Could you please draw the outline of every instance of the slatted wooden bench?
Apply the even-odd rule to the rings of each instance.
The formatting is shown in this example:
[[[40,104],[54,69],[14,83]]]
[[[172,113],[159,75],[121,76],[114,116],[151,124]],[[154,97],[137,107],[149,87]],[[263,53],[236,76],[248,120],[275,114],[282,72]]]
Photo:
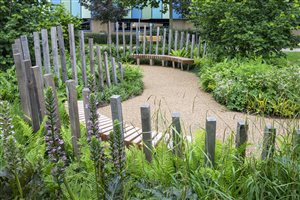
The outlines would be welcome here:
[[[183,65],[185,64],[189,65],[194,63],[194,59],[187,58],[174,56],[166,55],[147,54],[132,54],[132,57],[136,59],[150,59],[166,61],[171,61],[172,63],[173,68],[175,68],[175,62],[181,64],[181,70],[183,70]],[[188,68],[189,70],[189,67]]]
[[[124,123],[124,141],[127,146],[135,144],[141,147],[142,145],[142,130],[139,128],[135,127],[130,124]],[[99,123],[101,138],[102,140],[106,141],[109,139],[109,135],[113,129],[113,124],[112,119],[109,118],[99,113]],[[154,131],[152,133],[152,142],[153,146],[157,146],[160,141],[164,138],[166,140],[168,139],[168,135]],[[78,105],[79,119],[81,123],[85,125],[85,119],[84,112],[83,101],[78,101]],[[67,108],[68,104],[66,102],[65,107]]]

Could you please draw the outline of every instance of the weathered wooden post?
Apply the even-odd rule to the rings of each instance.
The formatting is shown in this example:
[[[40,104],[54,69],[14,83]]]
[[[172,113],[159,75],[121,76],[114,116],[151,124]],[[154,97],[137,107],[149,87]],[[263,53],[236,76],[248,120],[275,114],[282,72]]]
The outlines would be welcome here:
[[[207,42],[205,41],[203,49],[203,57],[205,57],[206,53],[207,46]]]
[[[201,47],[201,38],[199,35],[198,42],[198,48],[197,46],[198,50],[197,53],[197,57],[200,57]]]
[[[268,159],[268,158],[272,157],[275,150],[275,145],[276,133],[276,129],[270,125],[266,125],[264,132],[263,143],[262,155],[261,153],[262,160]]]
[[[98,66],[99,80],[99,84],[101,89],[105,88],[104,87],[103,73],[102,60],[101,51],[101,47],[99,46],[96,47],[97,55]]]
[[[38,106],[37,104],[39,111],[39,117],[41,124],[42,122],[46,111],[45,107],[44,90],[43,92],[44,88],[43,79],[41,75],[42,74],[41,69],[39,66],[33,66],[35,67],[31,67],[32,72],[34,81],[34,88],[37,100],[38,100]]]
[[[180,49],[184,48],[183,47],[184,37],[184,32],[181,32],[180,43]]]
[[[51,66],[50,62],[49,47],[48,38],[48,34],[47,29],[43,29],[41,30],[42,40],[43,57],[44,63],[45,73],[51,73],[50,64]]]
[[[177,51],[177,50],[178,46],[177,48],[178,44],[178,32],[176,29],[175,33],[174,46],[174,50]]]
[[[93,38],[89,38],[88,40],[89,44],[90,62],[90,71],[93,76],[95,76],[95,67],[94,54],[94,50],[93,46],[94,46]]]
[[[186,43],[186,51],[188,51],[190,38],[190,34],[188,33],[187,32]]]
[[[25,67],[23,67],[22,63],[21,54],[16,52],[14,52],[13,56],[16,69],[16,75],[18,83],[18,87],[20,94],[20,100],[23,112],[24,112],[25,116],[30,117],[30,105],[28,93],[26,76]]]
[[[35,32],[33,33],[34,45],[35,57],[36,65],[42,68],[42,63],[41,50],[40,46],[41,44],[40,39],[39,32]]]
[[[119,69],[121,77],[121,80],[125,79],[124,78],[124,70],[121,62],[118,62]]]
[[[157,29],[156,40],[156,49],[155,54],[158,55],[159,39],[160,33],[160,28],[158,25]]]
[[[61,24],[60,26],[57,26],[58,38],[59,47],[60,53],[60,59],[62,71],[62,80],[64,84],[65,82],[68,78],[67,71],[66,61],[65,50],[65,46],[64,42],[63,31]]]
[[[124,140],[124,134],[123,123],[123,119],[122,108],[121,99],[120,95],[113,95],[111,98],[110,104],[111,106],[112,121],[118,120],[120,124],[120,128],[122,137]],[[115,129],[115,127],[113,128]],[[115,131],[117,130],[113,130]]]
[[[108,43],[110,56],[112,56],[112,43],[111,28],[111,23],[109,20],[108,25]]]
[[[40,127],[39,110],[39,105],[37,97],[35,91],[33,72],[31,69],[31,64],[30,60],[24,60],[25,71],[27,79],[27,89],[29,98],[30,108],[31,120],[33,131],[36,132],[38,131]]]
[[[168,29],[164,28],[163,39],[162,55],[165,55],[165,51],[166,41],[166,34],[167,30]],[[163,59],[162,62],[162,66],[164,66],[165,65]]]
[[[171,53],[172,43],[172,29],[169,29],[169,33],[168,44],[168,55],[172,54]]]
[[[116,46],[117,58],[119,58],[119,24],[120,23],[116,22]]]
[[[56,89],[54,81],[53,76],[52,74],[45,74],[44,76],[44,80],[45,86],[46,88],[51,87],[53,92],[54,97],[55,105],[57,105],[55,111],[57,118],[57,122],[56,122],[58,130],[59,128],[60,130],[61,126],[60,117],[58,105],[58,100],[57,96]]]
[[[84,110],[85,122],[86,128],[88,131],[88,123],[90,114],[89,103],[89,98],[90,92],[89,88],[83,88],[82,92],[83,100],[83,104]]]
[[[136,27],[136,54],[139,54],[139,28],[137,24]]]
[[[130,54],[132,54],[132,46],[133,42],[132,31],[132,23],[130,23]]]
[[[73,152],[77,159],[79,160],[80,156],[80,152],[79,148],[78,141],[80,137],[80,129],[79,114],[78,110],[77,97],[76,84],[74,80],[67,80],[66,83],[67,87],[68,105],[70,120],[71,130],[72,138]]]
[[[150,40],[149,43],[149,54],[152,54],[153,38],[153,35],[152,30],[153,32],[152,27],[153,29],[152,24],[152,23],[149,24],[150,28],[149,39]],[[152,67],[153,63],[153,59],[150,59],[150,64]]]
[[[193,35],[192,33],[192,38],[191,47],[190,58],[193,59],[194,53],[195,37],[194,33]]]
[[[126,44],[125,29],[125,24],[126,23],[122,22],[122,33],[123,39],[122,37],[123,43],[123,54],[125,57],[126,53]]]
[[[182,156],[182,137],[183,137],[181,128],[180,119],[180,113],[176,112],[175,112],[173,113],[172,114],[172,133],[173,149],[173,153],[178,156]]]
[[[57,38],[57,32],[56,27],[51,27],[51,40],[52,52],[53,64],[54,72],[59,79],[60,76],[59,72],[58,59],[58,55]]]
[[[117,75],[115,62],[115,58],[113,56],[111,61],[112,69],[113,81],[115,85],[118,84]]]
[[[245,157],[246,153],[246,147],[248,136],[248,125],[243,121],[239,121],[237,124],[237,131],[235,141],[235,145],[238,150],[238,154],[243,158]]]
[[[82,80],[84,84],[84,87],[88,87],[87,75],[86,70],[86,65],[85,48],[84,33],[81,29],[81,31],[79,31],[79,35],[80,49],[81,68],[82,70]]]
[[[70,53],[71,59],[72,73],[72,77],[75,82],[76,86],[78,83],[77,71],[76,62],[76,57],[75,44],[74,29],[74,25],[72,24],[68,24],[69,39]]]
[[[205,164],[210,167],[213,167],[215,162],[215,151],[216,133],[216,119],[213,117],[207,117],[206,122],[206,127],[205,146]]]
[[[24,57],[24,60],[29,60],[30,62],[31,65],[31,60],[29,47],[28,42],[27,36],[23,35],[20,37],[20,39],[21,43]]]
[[[105,65],[106,77],[107,86],[110,87],[111,86],[110,73],[109,68],[108,57],[107,52],[104,52],[104,61]]]
[[[147,35],[146,30],[146,25],[144,25],[144,29],[143,40],[143,54],[146,54],[146,33]]]
[[[141,113],[142,134],[143,146],[143,150],[147,161],[150,162],[152,161],[152,152],[153,148],[152,143],[152,136],[151,123],[150,106],[148,103],[147,105],[143,105],[140,107]]]

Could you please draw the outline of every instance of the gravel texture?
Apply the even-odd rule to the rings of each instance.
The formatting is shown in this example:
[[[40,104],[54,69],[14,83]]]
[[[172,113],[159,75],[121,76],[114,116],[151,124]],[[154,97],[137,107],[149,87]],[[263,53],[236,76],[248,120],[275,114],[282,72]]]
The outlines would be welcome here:
[[[195,131],[204,128],[206,117],[211,116],[217,118],[217,138],[223,141],[236,131],[237,121],[247,119],[249,123],[249,130],[248,141],[256,147],[260,147],[263,136],[263,130],[266,124],[273,124],[277,129],[277,133],[280,134],[287,128],[299,126],[299,119],[293,120],[276,119],[267,118],[230,111],[225,107],[216,102],[210,94],[203,91],[199,86],[199,78],[193,73],[167,67],[153,66],[139,66],[143,71],[144,91],[141,95],[128,100],[122,103],[123,111],[123,117],[126,122],[132,124],[137,127],[141,127],[140,110],[140,105],[146,103],[150,104],[153,121],[152,130],[166,131],[170,124],[172,112],[179,112],[181,115],[182,125],[186,134],[195,135]],[[110,105],[99,109],[100,113],[105,115],[111,117]]]

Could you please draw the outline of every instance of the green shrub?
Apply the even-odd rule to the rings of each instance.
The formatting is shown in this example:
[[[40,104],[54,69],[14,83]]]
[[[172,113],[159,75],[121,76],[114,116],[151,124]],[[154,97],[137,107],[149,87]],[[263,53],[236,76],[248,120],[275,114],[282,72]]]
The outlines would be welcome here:
[[[234,57],[238,55],[245,57],[259,56],[268,57],[276,55],[282,55],[281,49],[287,47],[292,47],[297,43],[297,39],[290,31],[299,27],[300,6],[298,1],[270,0],[271,1],[251,0],[242,1],[204,0],[194,0],[191,5],[191,20],[209,45],[210,51],[219,58],[228,57],[226,56]]]
[[[300,66],[285,66],[281,67],[265,63],[261,59],[253,60],[246,60],[235,59],[231,60],[225,60],[219,63],[212,63],[202,66],[200,73],[199,72],[201,83],[205,91],[211,92],[216,100],[222,104],[226,105],[229,109],[238,111],[286,117],[298,116],[300,112],[300,100],[299,96],[300,86],[300,80],[299,76],[300,70]]]

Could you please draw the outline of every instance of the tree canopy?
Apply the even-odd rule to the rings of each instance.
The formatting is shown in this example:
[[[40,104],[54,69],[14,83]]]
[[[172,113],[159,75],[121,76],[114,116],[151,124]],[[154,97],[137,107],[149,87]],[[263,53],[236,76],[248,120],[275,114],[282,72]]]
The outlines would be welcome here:
[[[249,57],[250,56],[259,56],[268,57],[282,54],[281,49],[285,47],[291,47],[295,45],[296,39],[291,32],[294,29],[299,26],[300,12],[300,5],[298,0],[270,0],[266,1],[256,0],[241,0],[235,1],[213,0],[194,0],[191,6],[191,19],[205,40],[208,41],[210,48],[217,56],[230,56],[232,57],[237,55]]]

